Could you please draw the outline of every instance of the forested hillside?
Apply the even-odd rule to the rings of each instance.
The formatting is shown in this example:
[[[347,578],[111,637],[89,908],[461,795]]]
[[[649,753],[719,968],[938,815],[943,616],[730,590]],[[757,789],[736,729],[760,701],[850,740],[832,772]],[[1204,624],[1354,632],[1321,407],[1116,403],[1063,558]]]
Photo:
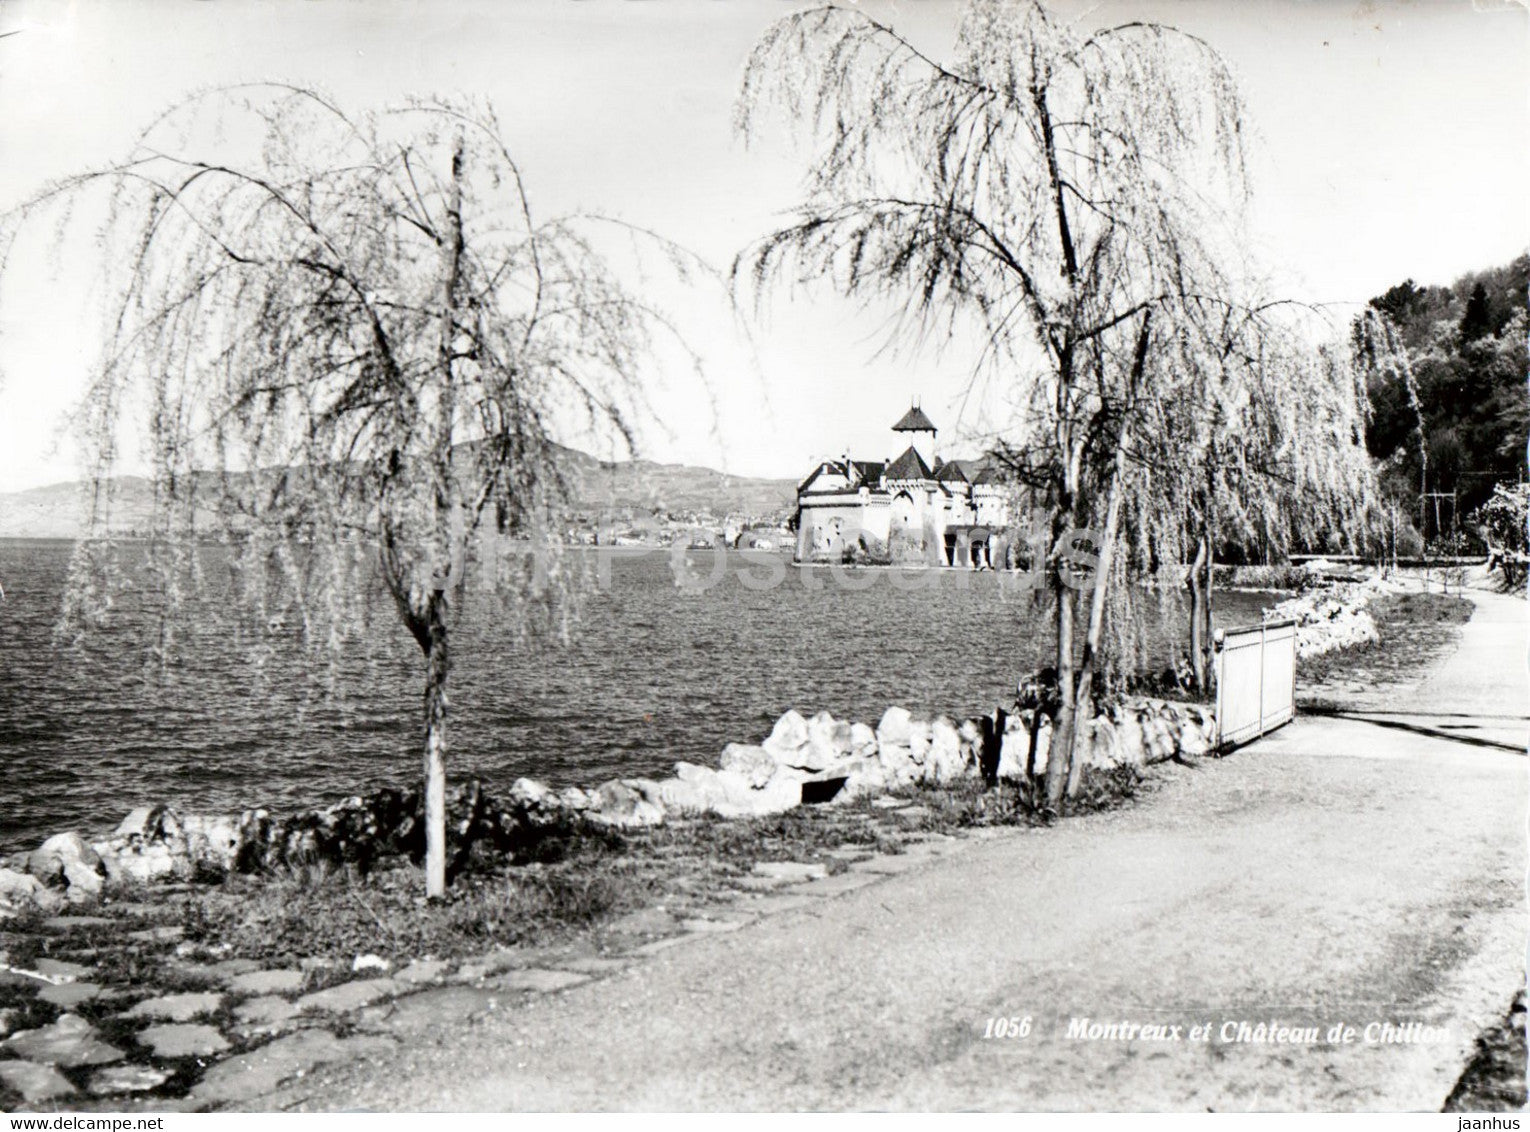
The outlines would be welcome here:
[[[1451,532],[1450,501],[1430,499],[1420,508],[1421,493],[1455,493],[1461,528],[1469,528],[1475,511],[1492,496],[1495,483],[1515,484],[1525,478],[1527,428],[1530,424],[1530,397],[1527,393],[1527,287],[1530,283],[1530,256],[1521,256],[1506,266],[1464,275],[1448,286],[1418,286],[1411,278],[1372,300],[1370,305],[1386,314],[1399,331],[1410,360],[1415,390],[1398,374],[1373,379],[1370,391],[1374,414],[1367,440],[1370,451],[1379,463],[1383,487],[1392,501],[1432,542]]]

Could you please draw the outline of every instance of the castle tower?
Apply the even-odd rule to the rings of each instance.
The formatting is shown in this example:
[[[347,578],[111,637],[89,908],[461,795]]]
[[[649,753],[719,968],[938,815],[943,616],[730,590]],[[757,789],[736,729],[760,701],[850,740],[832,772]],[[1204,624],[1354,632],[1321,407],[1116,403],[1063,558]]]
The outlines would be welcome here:
[[[926,466],[933,466],[937,428],[917,404],[912,406],[908,411],[892,428],[895,433],[909,434],[909,444],[924,462]]]

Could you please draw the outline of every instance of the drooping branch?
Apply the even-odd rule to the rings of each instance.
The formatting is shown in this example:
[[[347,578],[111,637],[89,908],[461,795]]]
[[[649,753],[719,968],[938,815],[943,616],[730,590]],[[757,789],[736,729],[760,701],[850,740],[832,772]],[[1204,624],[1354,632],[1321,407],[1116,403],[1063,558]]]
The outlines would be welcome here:
[[[791,222],[752,246],[735,263],[735,280],[762,294],[772,283],[829,284],[849,296],[896,306],[890,343],[912,346],[976,335],[974,383],[991,383],[1014,412],[989,439],[1028,503],[1047,513],[1052,528],[1118,523],[1116,563],[1100,580],[1130,592],[1132,582],[1184,561],[1209,509],[1231,533],[1273,527],[1281,537],[1317,530],[1365,504],[1370,472],[1344,435],[1361,413],[1353,374],[1280,317],[1283,309],[1258,291],[1239,230],[1246,194],[1244,105],[1226,64],[1206,40],[1143,20],[1084,34],[1032,0],[976,0],[966,6],[951,56],[937,59],[862,12],[829,7],[784,17],[755,46],[742,84],[737,121],[746,140],[775,112],[800,125],[812,148],[802,200]],[[1131,636],[1123,626],[1100,637],[1102,649]],[[1098,662],[1123,665],[1135,659],[1124,649]],[[1119,601],[1106,595],[1100,615],[1115,615]],[[1074,662],[1059,649],[1060,674]]]

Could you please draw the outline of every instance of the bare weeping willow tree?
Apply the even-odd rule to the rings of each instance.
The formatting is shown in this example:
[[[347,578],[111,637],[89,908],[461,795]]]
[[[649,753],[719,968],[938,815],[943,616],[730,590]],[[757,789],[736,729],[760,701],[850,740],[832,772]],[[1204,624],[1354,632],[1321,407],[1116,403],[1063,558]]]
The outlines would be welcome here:
[[[315,90],[265,84],[203,92],[173,106],[145,129],[125,161],[52,185],[11,216],[4,269],[20,228],[49,221],[66,226],[95,192],[106,198],[102,274],[117,285],[109,338],[82,412],[95,477],[90,536],[79,545],[68,613],[82,624],[111,599],[109,514],[122,433],[134,410],[146,410],[154,492],[149,561],[168,649],[175,623],[200,582],[199,544],[211,531],[228,543],[235,597],[264,619],[296,621],[308,641],[339,651],[358,624],[361,597],[378,576],[423,657],[427,893],[439,897],[446,887],[445,782],[451,626],[469,579],[498,600],[509,629],[566,634],[582,571],[561,549],[559,521],[569,490],[555,436],[599,437],[631,449],[633,417],[647,409],[637,383],[644,358],[670,324],[627,289],[577,219],[537,220],[490,107],[432,99],[353,116]]]
[[[1096,670],[1122,663],[1131,633],[1103,634],[1108,611],[1123,630],[1130,628],[1133,579],[1155,563],[1182,563],[1200,509],[1186,495],[1205,475],[1184,470],[1171,434],[1202,444],[1190,462],[1234,482],[1236,431],[1249,423],[1244,371],[1231,363],[1261,349],[1270,323],[1242,301],[1237,223],[1246,194],[1242,100],[1224,60],[1203,40],[1170,27],[1140,21],[1086,34],[1031,0],[974,0],[965,10],[951,59],[937,61],[888,26],[851,9],[829,6],[793,15],[774,24],[755,48],[742,84],[738,125],[748,139],[777,108],[809,128],[817,142],[800,216],[738,257],[735,278],[761,289],[777,279],[828,280],[848,295],[896,304],[895,342],[958,337],[974,328],[984,348],[976,377],[999,381],[1018,411],[998,446],[1031,500],[1047,514],[1051,543],[1046,585],[1055,613],[1059,711],[1047,778],[1049,805],[1060,806],[1081,708],[1088,711]],[[1080,530],[1092,530],[1087,615],[1081,644],[1078,560]]]
[[[1161,395],[1147,400],[1153,446],[1129,454],[1144,482],[1129,498],[1150,504],[1127,524],[1137,534],[1136,557],[1188,564],[1185,580],[1190,593],[1189,654],[1196,687],[1209,687],[1212,643],[1211,599],[1213,554],[1222,545],[1268,557],[1287,554],[1293,547],[1328,543],[1328,549],[1359,549],[1368,543],[1379,522],[1374,471],[1363,444],[1369,409],[1365,375],[1379,360],[1363,355],[1315,310],[1287,302],[1229,304],[1182,344],[1195,355],[1178,359]],[[1158,517],[1166,510],[1173,516],[1166,524]]]

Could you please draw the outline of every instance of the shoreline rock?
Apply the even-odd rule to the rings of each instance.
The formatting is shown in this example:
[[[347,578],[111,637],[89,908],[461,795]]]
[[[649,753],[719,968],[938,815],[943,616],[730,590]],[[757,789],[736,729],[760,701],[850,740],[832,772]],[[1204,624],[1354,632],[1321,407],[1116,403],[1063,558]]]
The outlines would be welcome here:
[[[901,706],[890,706],[874,727],[821,711],[808,718],[793,708],[782,714],[759,744],[728,742],[714,767],[678,761],[671,778],[616,778],[592,788],[554,788],[530,778],[518,778],[498,797],[476,780],[458,785],[448,796],[448,854],[458,862],[478,848],[513,857],[559,829],[640,830],[674,820],[710,815],[727,819],[784,813],[805,804],[842,803],[916,785],[944,786],[983,777],[984,734],[992,735],[990,781],[1024,781],[1029,770],[1046,773],[1053,722],[1044,707],[994,713],[981,719],[917,718]],[[111,836],[90,844],[73,831],[54,835],[0,870],[0,918],[31,904],[50,912],[100,896],[104,888],[286,869],[367,869],[377,860],[394,856],[423,857],[423,804],[418,792],[386,788],[319,809],[279,817],[257,808],[235,816],[182,813],[168,806],[139,807],[126,816]],[[1200,705],[1133,696],[1115,700],[1082,726],[1072,790],[1085,769],[1142,768],[1183,755],[1205,755],[1217,741],[1213,712]]]
[[[1311,659],[1342,648],[1377,644],[1380,638],[1375,622],[1365,607],[1374,597],[1399,592],[1402,588],[1377,576],[1362,582],[1340,583],[1281,602],[1265,612],[1265,621],[1292,620],[1296,621],[1296,651],[1298,659]]]

